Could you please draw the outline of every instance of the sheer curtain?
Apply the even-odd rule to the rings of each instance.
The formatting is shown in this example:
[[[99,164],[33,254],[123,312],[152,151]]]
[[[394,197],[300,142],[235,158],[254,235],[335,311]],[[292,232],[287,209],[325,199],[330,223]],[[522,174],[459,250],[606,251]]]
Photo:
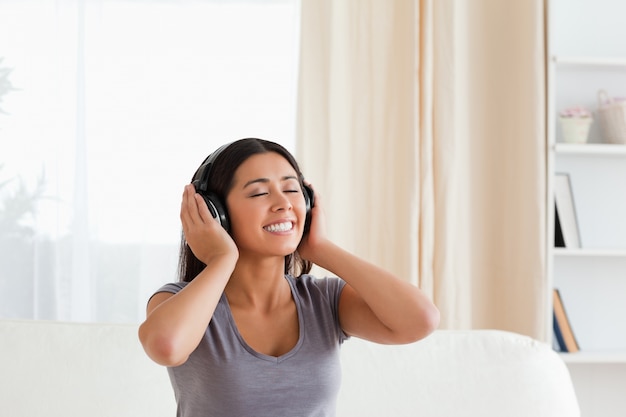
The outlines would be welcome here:
[[[237,1],[47,0],[0,2],[0,111],[0,186],[0,317],[87,321],[137,322],[143,317],[148,296],[162,284],[175,280],[180,232],[178,213],[182,189],[204,157],[220,144],[249,135],[276,140],[295,152],[295,102],[299,24],[298,0]]]
[[[318,184],[326,202],[330,233],[351,250],[403,276],[429,293],[442,312],[441,328],[499,328],[545,339],[548,302],[545,268],[545,108],[544,1],[452,0],[366,0],[362,1],[302,0],[302,37],[298,113],[298,148],[308,176]]]

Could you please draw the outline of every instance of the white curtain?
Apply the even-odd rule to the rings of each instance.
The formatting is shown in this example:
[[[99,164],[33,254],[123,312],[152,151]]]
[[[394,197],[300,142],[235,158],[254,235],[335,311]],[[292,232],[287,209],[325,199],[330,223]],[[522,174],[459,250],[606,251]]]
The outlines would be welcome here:
[[[135,322],[143,319],[148,296],[161,285],[175,280],[180,236],[179,207],[182,190],[201,161],[219,145],[238,138],[252,136],[273,139],[294,150],[299,4],[297,0],[254,1],[168,0],[156,2],[132,0],[6,0],[0,3],[0,88],[0,122],[0,318],[31,318],[61,320]]]
[[[542,339],[547,338],[548,296],[545,266],[545,110],[544,1],[452,0],[337,1],[327,0],[303,0],[298,120],[298,152],[308,175],[326,197],[330,233],[349,249],[388,268],[414,282],[430,294],[442,312],[442,328],[496,328],[515,331]]]

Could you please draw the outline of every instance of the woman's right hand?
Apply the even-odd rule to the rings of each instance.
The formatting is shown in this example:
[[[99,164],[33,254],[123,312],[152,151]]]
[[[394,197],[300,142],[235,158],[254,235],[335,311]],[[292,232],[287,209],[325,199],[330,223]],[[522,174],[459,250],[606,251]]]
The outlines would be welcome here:
[[[199,260],[206,264],[216,257],[225,256],[233,256],[238,259],[238,249],[232,238],[227,232],[211,214],[207,205],[203,197],[196,192],[195,188],[191,183],[185,186],[182,200],[180,216],[186,241],[194,254]]]
[[[180,215],[186,240],[194,255],[207,266],[187,285],[177,293],[159,292],[152,297],[148,304],[146,320],[139,327],[139,337],[146,353],[156,362],[165,366],[177,366],[185,362],[189,356],[197,347],[205,333],[216,307],[238,259],[239,253],[235,242],[217,220],[212,217],[203,197],[196,193],[195,187],[189,183],[184,190]]]

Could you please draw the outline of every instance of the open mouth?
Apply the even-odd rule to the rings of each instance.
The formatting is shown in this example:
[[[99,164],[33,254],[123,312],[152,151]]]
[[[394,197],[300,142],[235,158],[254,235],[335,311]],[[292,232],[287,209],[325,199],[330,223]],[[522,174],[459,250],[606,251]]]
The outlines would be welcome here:
[[[293,222],[287,221],[288,222],[284,222],[273,224],[263,227],[263,229],[269,232],[284,232],[292,230],[294,225]]]

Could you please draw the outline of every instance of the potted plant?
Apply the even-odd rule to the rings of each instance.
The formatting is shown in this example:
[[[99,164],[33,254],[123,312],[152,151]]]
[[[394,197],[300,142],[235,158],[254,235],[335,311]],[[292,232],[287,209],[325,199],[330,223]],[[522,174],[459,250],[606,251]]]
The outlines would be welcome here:
[[[559,113],[559,117],[562,133],[563,141],[567,143],[583,143],[587,142],[589,131],[593,120],[591,112],[584,107],[580,106],[566,108]]]

